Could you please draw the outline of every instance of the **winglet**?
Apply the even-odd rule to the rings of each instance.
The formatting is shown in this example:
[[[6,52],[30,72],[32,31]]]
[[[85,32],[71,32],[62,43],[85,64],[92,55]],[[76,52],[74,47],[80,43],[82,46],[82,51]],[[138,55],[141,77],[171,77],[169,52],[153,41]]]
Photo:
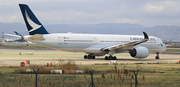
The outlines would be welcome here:
[[[143,31],[144,36],[144,39],[147,40],[149,39],[148,35],[144,32]]]
[[[133,45],[135,46],[139,44],[143,43],[149,40],[149,39],[148,35],[144,32],[143,31],[144,37],[144,39],[143,40],[136,43]]]

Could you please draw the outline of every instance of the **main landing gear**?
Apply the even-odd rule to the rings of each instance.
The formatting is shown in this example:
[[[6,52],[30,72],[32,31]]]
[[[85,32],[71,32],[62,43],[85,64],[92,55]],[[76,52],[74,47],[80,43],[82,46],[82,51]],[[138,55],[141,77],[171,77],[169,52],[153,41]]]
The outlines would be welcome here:
[[[95,59],[95,56],[92,54],[88,55],[84,55],[84,59]]]
[[[117,59],[116,56],[109,55],[111,56],[107,57],[109,56],[105,56],[105,60],[116,60]]]
[[[159,59],[160,57],[159,56],[159,52],[156,52],[157,56],[156,55],[155,59]]]

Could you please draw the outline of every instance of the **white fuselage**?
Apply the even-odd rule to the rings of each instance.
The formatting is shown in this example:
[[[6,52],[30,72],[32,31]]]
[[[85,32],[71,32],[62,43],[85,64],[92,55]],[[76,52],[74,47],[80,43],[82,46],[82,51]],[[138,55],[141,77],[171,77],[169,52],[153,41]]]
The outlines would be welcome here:
[[[144,36],[134,35],[117,35],[99,34],[83,34],[65,33],[59,33],[57,34],[44,34],[43,36],[43,40],[41,41],[31,41],[35,43],[36,43],[53,48],[65,51],[78,52],[84,52],[89,54],[91,53],[95,55],[100,56],[107,54],[103,52],[102,53],[101,49],[104,48],[115,45],[120,44],[121,44],[133,41],[141,40],[145,37]],[[140,44],[135,47],[140,46],[146,47],[148,48],[150,53],[163,52],[166,48],[166,47],[163,43],[161,39],[157,38],[158,37],[149,36],[149,40],[146,42]],[[127,51],[127,50],[122,49],[118,49],[117,51],[116,49],[116,53],[119,53]],[[24,39],[26,40],[31,36],[24,36]]]

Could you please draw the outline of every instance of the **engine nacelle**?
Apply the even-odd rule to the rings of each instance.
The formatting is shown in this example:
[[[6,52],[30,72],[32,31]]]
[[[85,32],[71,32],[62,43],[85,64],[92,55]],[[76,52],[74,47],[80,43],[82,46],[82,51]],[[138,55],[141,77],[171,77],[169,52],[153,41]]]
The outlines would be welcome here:
[[[148,48],[144,47],[137,47],[135,48],[131,51],[129,52],[132,57],[137,58],[144,58],[148,57],[149,53],[149,52]]]

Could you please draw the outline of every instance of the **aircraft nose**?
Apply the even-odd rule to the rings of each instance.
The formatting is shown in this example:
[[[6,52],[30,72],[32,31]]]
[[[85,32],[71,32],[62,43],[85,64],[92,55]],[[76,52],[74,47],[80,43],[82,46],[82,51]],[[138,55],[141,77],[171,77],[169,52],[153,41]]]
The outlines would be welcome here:
[[[164,43],[163,46],[162,45],[164,52],[166,49],[166,45]]]

